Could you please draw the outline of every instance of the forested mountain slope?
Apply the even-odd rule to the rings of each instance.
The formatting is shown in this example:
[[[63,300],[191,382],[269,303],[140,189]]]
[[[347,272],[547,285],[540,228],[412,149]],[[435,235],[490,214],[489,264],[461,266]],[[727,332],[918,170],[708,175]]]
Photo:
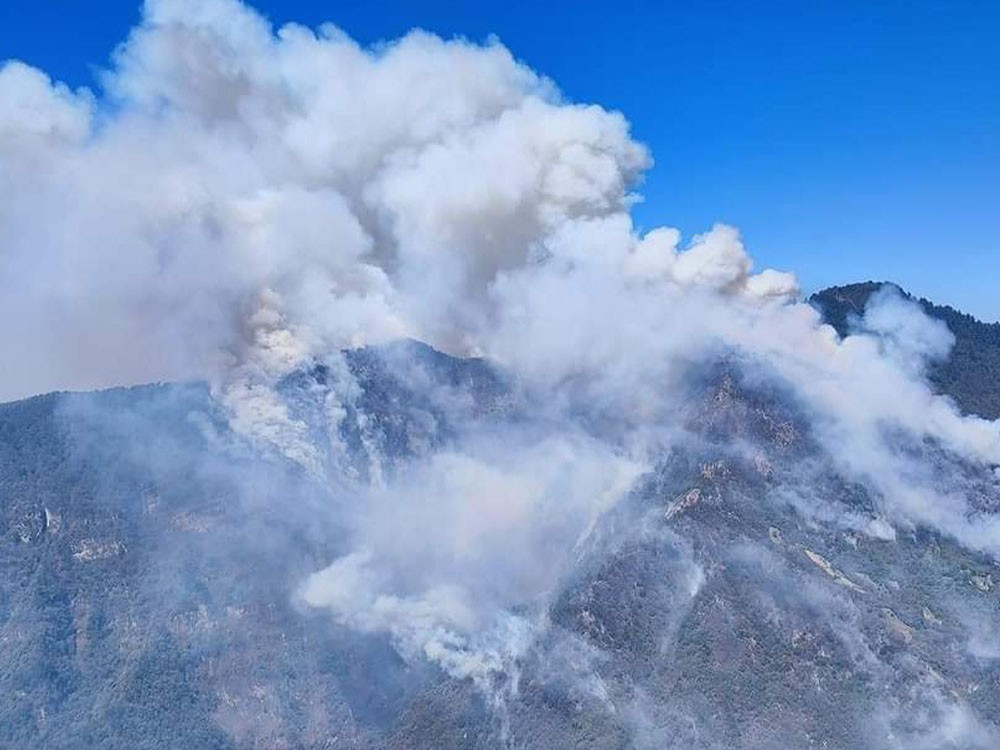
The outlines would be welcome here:
[[[941,393],[951,396],[963,411],[992,419],[1000,418],[1000,323],[984,323],[949,306],[938,305],[900,290],[904,297],[917,303],[927,315],[946,324],[955,337],[954,349],[946,360],[931,366],[930,377]],[[827,288],[810,296],[809,301],[821,311],[825,318],[842,336],[850,331],[852,317],[861,316],[869,299],[888,282],[868,282]]]

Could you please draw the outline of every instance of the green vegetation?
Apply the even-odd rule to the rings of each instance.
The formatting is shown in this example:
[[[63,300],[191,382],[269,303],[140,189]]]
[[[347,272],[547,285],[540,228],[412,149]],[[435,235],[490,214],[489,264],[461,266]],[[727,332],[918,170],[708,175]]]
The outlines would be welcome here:
[[[904,297],[918,304],[930,317],[944,322],[955,336],[955,345],[948,359],[932,365],[929,374],[931,381],[939,392],[952,397],[963,412],[991,419],[1000,418],[1000,323],[984,323],[949,306],[936,305],[923,298],[916,298],[900,289]],[[809,300],[822,314],[825,320],[843,336],[850,332],[853,318],[861,316],[869,299],[888,283],[867,281],[863,283],[828,288],[811,296]]]

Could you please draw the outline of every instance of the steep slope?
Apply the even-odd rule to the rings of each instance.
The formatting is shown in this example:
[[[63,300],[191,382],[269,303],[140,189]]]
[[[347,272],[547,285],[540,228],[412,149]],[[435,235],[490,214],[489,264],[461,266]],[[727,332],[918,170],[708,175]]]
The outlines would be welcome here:
[[[404,663],[384,639],[355,635],[299,608],[291,596],[298,582],[337,553],[345,520],[329,509],[332,493],[296,466],[277,459],[263,462],[252,447],[233,443],[205,387],[168,385],[86,394],[57,394],[0,406],[0,693],[0,748],[284,748],[378,747],[420,686],[437,677],[428,668]],[[357,404],[367,415],[363,431],[345,429],[344,442],[354,445],[359,466],[365,463],[360,441],[383,457],[399,459],[442,441],[443,414],[426,387],[420,396],[404,390],[371,353],[359,352],[351,360],[364,393]],[[462,382],[485,409],[493,382],[478,363],[435,359],[442,389]],[[325,372],[318,370],[285,384],[304,411]],[[420,357],[441,356],[420,348]]]
[[[963,411],[992,419],[1000,418],[1000,348],[1000,323],[984,323],[949,306],[937,305],[923,298],[918,299],[901,289],[900,294],[906,299],[916,302],[927,315],[946,324],[955,337],[955,345],[949,357],[945,361],[932,365],[930,378],[939,391],[952,397]],[[861,316],[871,296],[890,283],[869,281],[845,286],[830,287],[812,295],[808,301],[820,310],[826,321],[843,336],[850,331],[853,317]]]
[[[818,442],[792,394],[732,358],[695,371],[675,421],[685,434],[582,539],[556,586],[522,608],[535,627],[524,648],[485,681],[457,676],[423,659],[407,657],[390,635],[361,632],[301,606],[293,593],[305,576],[343,554],[351,523],[341,491],[277,456],[262,463],[254,448],[233,438],[204,387],[160,386],[88,395],[48,396],[0,408],[0,690],[0,746],[16,748],[577,748],[996,747],[1000,709],[1000,660],[992,637],[1000,617],[1000,572],[993,561],[928,528],[894,528],[879,521],[880,501],[868,488],[846,479]],[[531,422],[536,408],[497,372],[479,360],[457,360],[413,344],[350,354],[349,364],[360,390],[339,432],[356,474],[405,472],[408,464],[467,441],[465,416],[491,431]],[[999,501],[994,481],[932,446],[911,446],[947,480],[979,493],[981,508]],[[307,421],[321,410],[332,372],[321,368],[290,378],[283,386],[294,412]]]

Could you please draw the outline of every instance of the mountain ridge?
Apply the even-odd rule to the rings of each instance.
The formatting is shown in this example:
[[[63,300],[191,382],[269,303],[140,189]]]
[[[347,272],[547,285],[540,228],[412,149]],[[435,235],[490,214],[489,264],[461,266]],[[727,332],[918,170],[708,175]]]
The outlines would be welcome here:
[[[944,361],[931,363],[928,374],[931,382],[940,393],[950,396],[963,412],[991,419],[1000,418],[1000,341],[1000,322],[987,323],[947,305],[938,305],[924,298],[916,297],[892,282],[868,281],[845,285],[828,287],[813,294],[806,300],[819,310],[825,322],[831,325],[843,337],[852,331],[852,319],[860,317],[872,296],[886,287],[896,289],[903,298],[916,304],[931,318],[945,323],[955,338],[955,343],[948,357]]]
[[[293,593],[304,577],[350,551],[351,517],[342,515],[343,497],[279,454],[257,458],[231,434],[203,385],[163,385],[39,397],[0,407],[0,565],[0,691],[11,699],[0,706],[0,747],[21,750],[172,750],[335,750],[497,750],[509,748],[625,750],[661,747],[664,738],[692,750],[782,750],[787,747],[991,750],[1000,734],[1000,662],[993,655],[989,624],[1000,618],[1000,568],[935,529],[889,522],[878,492],[846,475],[814,435],[802,404],[737,358],[694,369],[672,420],[687,439],[665,450],[574,547],[573,563],[543,596],[518,604],[516,615],[543,624],[529,645],[484,682],[453,675],[438,664],[405,656],[391,634],[353,629],[324,611],[305,609]],[[346,452],[328,454],[362,481],[407,475],[414,463],[462,450],[469,429],[512,437],[531,431],[531,408],[488,362],[451,357],[420,344],[358,350],[346,359],[357,388],[336,436]],[[279,384],[293,418],[318,427],[336,374],[318,367]],[[931,445],[905,444],[948,481],[997,505],[995,482]]]

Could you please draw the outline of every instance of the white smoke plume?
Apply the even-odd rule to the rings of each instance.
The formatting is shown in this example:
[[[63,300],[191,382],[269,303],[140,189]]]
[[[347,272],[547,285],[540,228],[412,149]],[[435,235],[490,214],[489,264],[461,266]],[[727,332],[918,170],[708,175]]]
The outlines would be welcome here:
[[[364,632],[390,632],[407,655],[426,655],[457,676],[482,679],[510,663],[527,644],[537,611],[511,615],[510,609],[541,601],[556,585],[594,521],[630,487],[645,467],[615,454],[605,446],[582,435],[559,435],[536,439],[507,431],[463,445],[462,452],[444,452],[397,478],[391,485],[373,489],[352,512],[353,535],[359,550],[306,580],[301,595],[307,605],[328,607],[340,621]]]
[[[212,383],[236,430],[320,474],[320,462],[305,425],[292,416],[272,386],[283,376],[311,363],[337,364],[340,350],[412,336],[453,354],[483,354],[530,388],[547,391],[556,412],[569,385],[631,427],[623,441],[608,447],[563,426],[541,439],[522,436],[440,456],[385,484],[364,488],[353,531],[356,550],[306,581],[301,597],[357,630],[389,632],[404,653],[432,658],[454,674],[486,674],[506,657],[492,636],[531,629],[514,611],[546,594],[597,515],[616,502],[670,434],[669,417],[678,399],[672,387],[690,364],[722,350],[764,363],[791,385],[814,419],[817,433],[845,470],[880,492],[880,524],[931,525],[980,550],[1000,557],[1000,521],[975,513],[961,492],[943,492],[894,451],[887,435],[902,433],[977,464],[1000,464],[1000,426],[961,414],[923,382],[924,362],[948,352],[949,335],[909,306],[886,298],[870,309],[858,334],[842,340],[799,297],[794,276],[769,270],[756,274],[737,230],[720,224],[686,242],[674,228],[638,233],[628,212],[650,157],[621,114],[565,101],[552,83],[516,61],[499,42],[481,46],[419,33],[367,50],[334,26],[273,28],[239,0],[147,0],[142,21],[116,53],[100,93],[73,91],[19,61],[0,67],[0,343],[5,354],[0,396],[199,377]],[[339,403],[330,403],[331,422],[343,417]]]
[[[275,34],[255,12],[232,0],[191,3],[155,0],[146,4],[143,23],[118,51],[100,103],[89,91],[71,92],[21,63],[8,63],[0,76],[3,221],[0,225],[5,289],[3,344],[21,355],[2,385],[6,398],[54,388],[86,388],[124,382],[219,374],[235,366],[258,368],[268,375],[301,363],[303,356],[409,334],[453,349],[471,346],[489,314],[486,291],[500,270],[523,265],[547,235],[577,218],[625,212],[627,189],[649,158],[628,136],[624,118],[595,107],[564,105],[551,85],[514,61],[499,44],[481,48],[416,32],[381,50],[365,51],[332,26],[314,32],[290,25]]]

